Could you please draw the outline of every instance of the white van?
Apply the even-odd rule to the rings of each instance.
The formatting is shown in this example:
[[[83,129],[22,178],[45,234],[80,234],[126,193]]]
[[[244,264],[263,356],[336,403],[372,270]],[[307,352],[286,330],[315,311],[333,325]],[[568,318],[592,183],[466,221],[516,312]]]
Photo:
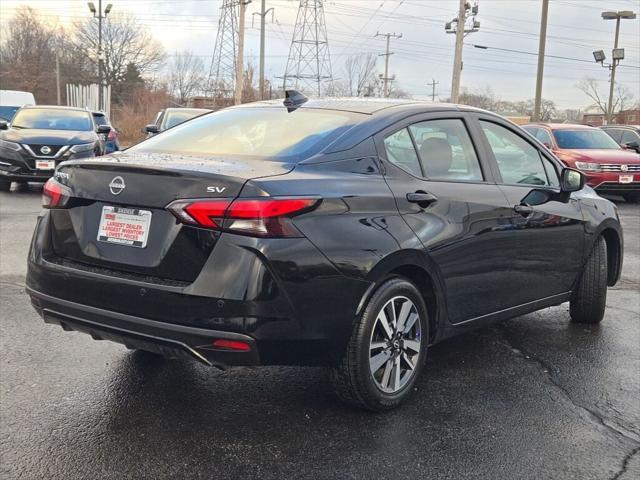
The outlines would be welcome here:
[[[33,94],[29,92],[8,90],[0,90],[0,120],[4,120],[10,122],[17,110],[23,106],[28,105],[35,105],[36,102]]]

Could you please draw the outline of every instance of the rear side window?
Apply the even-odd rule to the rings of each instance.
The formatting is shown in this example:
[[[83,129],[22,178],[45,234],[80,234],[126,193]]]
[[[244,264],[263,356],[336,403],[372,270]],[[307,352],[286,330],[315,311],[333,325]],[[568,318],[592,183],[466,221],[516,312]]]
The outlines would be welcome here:
[[[540,152],[523,138],[506,128],[488,121],[480,121],[481,125],[495,158],[504,183],[509,184],[542,185],[549,185],[556,182],[549,182]]]
[[[409,131],[405,128],[384,139],[385,150],[388,160],[416,176],[422,176],[422,173],[418,158]]]
[[[483,178],[477,155],[463,121],[459,119],[443,119],[439,120],[431,120],[411,125],[409,129],[415,141],[420,159],[427,178],[441,180],[452,180],[482,181]]]

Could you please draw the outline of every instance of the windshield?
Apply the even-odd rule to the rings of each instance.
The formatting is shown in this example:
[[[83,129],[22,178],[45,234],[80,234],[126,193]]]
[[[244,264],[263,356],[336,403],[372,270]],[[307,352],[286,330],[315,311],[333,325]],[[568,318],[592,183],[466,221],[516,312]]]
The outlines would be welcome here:
[[[91,118],[89,112],[75,110],[57,109],[33,108],[21,109],[15,116],[12,123],[12,128],[43,129],[84,131],[89,131],[93,130]]]
[[[299,108],[289,114],[285,108],[243,108],[227,109],[205,115],[146,140],[129,150],[139,151],[178,153],[212,156],[246,156],[287,161],[299,161],[318,152],[338,136],[356,123],[364,115],[341,111]]]
[[[5,120],[9,121],[12,119],[19,107],[15,106],[0,106],[0,117]]]
[[[170,111],[165,114],[164,126],[163,129],[168,129],[174,126],[184,122],[188,120],[197,116],[201,115],[207,112],[191,111]]]
[[[571,130],[563,130],[555,130],[553,133],[559,148],[564,149],[620,149],[619,145],[604,131],[597,129]]]
[[[93,114],[94,122],[95,120],[96,125],[100,126],[103,125],[110,125],[108,120],[106,116],[103,114]]]

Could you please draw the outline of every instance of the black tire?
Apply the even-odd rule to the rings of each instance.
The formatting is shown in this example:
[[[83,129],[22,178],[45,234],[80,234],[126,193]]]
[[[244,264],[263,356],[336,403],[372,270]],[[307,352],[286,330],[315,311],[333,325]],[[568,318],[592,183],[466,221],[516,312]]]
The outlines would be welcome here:
[[[331,369],[331,379],[338,397],[348,404],[373,411],[385,411],[397,407],[408,397],[424,366],[427,350],[429,336],[427,311],[423,297],[415,286],[404,278],[394,277],[386,281],[377,289],[368,302],[361,316],[356,319],[348,346],[339,366]],[[379,334],[380,325],[377,320],[379,313],[395,298],[402,302],[402,298],[410,300],[418,314],[418,319],[410,323],[414,325],[411,335],[415,344],[415,339],[420,339],[418,353],[409,353],[413,367],[410,373],[408,367],[403,374],[412,374],[403,377],[404,385],[400,382],[400,373],[395,381],[389,379],[390,375],[395,375],[395,366],[390,366],[393,371],[387,378],[387,386],[398,381],[397,385],[403,385],[397,391],[390,393],[385,392],[378,386],[370,369],[371,352],[377,350],[370,350],[375,335]],[[402,354],[402,348],[406,348],[404,342],[409,341],[408,337],[401,342],[401,347],[392,354],[398,356],[398,370],[402,371],[400,365],[409,366]],[[383,375],[387,375],[388,362],[384,362],[377,372],[385,371]],[[383,350],[391,352],[393,348],[391,340]],[[397,318],[401,317],[399,312]]]
[[[623,197],[627,203],[639,203],[640,201],[640,192],[632,192],[628,193],[624,193]]]
[[[11,187],[11,181],[0,179],[0,191],[10,191]]]
[[[572,323],[589,324],[596,324],[601,322],[603,318],[606,305],[607,283],[607,257],[606,244],[603,237],[599,237],[596,241],[592,251],[585,265],[579,282],[574,292],[570,301],[570,314]]]

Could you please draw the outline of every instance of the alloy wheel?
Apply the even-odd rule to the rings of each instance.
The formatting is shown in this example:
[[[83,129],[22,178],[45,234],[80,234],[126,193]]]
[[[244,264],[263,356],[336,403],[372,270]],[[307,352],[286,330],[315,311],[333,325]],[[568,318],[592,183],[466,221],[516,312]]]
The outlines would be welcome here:
[[[387,302],[378,313],[371,335],[369,350],[369,364],[372,377],[377,387],[385,393],[395,393],[402,389],[412,377],[416,369],[421,347],[421,324],[418,310],[414,303],[408,298],[403,296],[395,296]]]

